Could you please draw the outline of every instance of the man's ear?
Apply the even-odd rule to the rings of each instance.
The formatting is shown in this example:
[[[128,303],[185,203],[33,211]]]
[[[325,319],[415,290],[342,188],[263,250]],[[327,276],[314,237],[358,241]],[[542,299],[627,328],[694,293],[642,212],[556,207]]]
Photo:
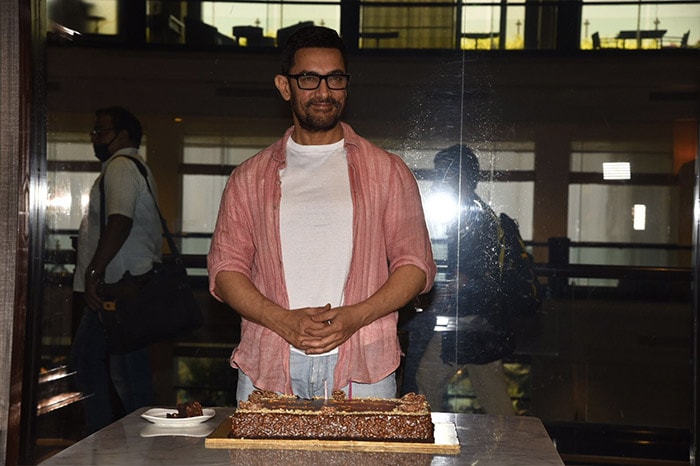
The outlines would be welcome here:
[[[124,129],[120,130],[119,129],[118,135],[116,140],[122,148],[125,147],[133,146],[135,144],[134,143],[130,138],[128,131]]]
[[[274,83],[279,92],[281,96],[285,101],[290,101],[291,97],[290,83],[288,78],[283,75],[279,74],[275,76]]]

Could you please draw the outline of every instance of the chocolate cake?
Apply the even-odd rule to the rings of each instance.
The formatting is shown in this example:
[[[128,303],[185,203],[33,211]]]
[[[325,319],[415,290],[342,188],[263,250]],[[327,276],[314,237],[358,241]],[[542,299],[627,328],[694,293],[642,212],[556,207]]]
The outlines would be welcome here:
[[[247,401],[242,401],[236,411],[231,417],[232,430],[229,438],[249,439],[344,440],[434,443],[434,429],[428,404],[424,396],[410,393],[399,399],[356,398],[348,399],[343,391],[334,391],[331,398],[300,399],[296,397],[279,395],[273,392],[257,390],[252,393]]]
[[[166,418],[185,418],[201,416],[203,415],[202,405],[197,401],[193,401],[195,402],[179,403],[177,406],[178,413],[168,413]]]

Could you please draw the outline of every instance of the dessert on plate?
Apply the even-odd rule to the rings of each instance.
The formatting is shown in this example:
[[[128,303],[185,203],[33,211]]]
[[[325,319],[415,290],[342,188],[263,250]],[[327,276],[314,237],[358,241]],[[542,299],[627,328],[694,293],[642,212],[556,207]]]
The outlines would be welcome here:
[[[197,400],[192,402],[180,403],[177,406],[178,413],[168,413],[166,418],[187,418],[194,417],[203,416],[203,412],[201,404]]]

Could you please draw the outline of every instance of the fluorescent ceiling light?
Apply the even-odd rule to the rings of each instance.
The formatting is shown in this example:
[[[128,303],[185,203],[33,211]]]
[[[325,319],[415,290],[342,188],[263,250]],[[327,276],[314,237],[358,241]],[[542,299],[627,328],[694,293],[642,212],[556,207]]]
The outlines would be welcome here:
[[[646,206],[643,204],[635,204],[633,207],[633,229],[639,231],[645,230],[646,216]]]
[[[631,177],[631,170],[629,162],[603,162],[603,172],[604,180],[629,180]]]

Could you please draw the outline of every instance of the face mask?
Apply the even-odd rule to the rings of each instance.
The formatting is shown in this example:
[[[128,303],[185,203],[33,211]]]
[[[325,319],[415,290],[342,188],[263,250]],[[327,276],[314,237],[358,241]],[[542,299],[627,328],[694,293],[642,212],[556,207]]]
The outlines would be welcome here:
[[[112,154],[109,151],[109,147],[113,141],[117,138],[118,134],[108,143],[94,143],[93,146],[95,157],[103,163],[110,158]]]

